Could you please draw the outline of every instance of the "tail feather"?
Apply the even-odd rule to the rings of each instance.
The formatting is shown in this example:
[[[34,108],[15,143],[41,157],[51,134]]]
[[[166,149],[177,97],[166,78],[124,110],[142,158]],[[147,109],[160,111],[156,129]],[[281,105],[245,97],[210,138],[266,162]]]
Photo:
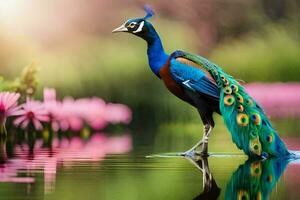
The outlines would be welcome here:
[[[241,85],[229,77],[227,77],[225,73],[221,73],[225,78],[223,86],[227,79],[230,86],[230,88],[238,88],[234,90],[228,89],[228,86],[222,87],[220,97],[220,109],[227,127],[231,133],[233,141],[237,144],[237,146],[241,149],[247,154],[251,156],[261,156],[266,157],[269,155],[278,157],[283,156],[289,154],[288,150],[269,121],[261,107],[255,102],[253,98],[249,96]]]
[[[232,136],[232,139],[239,149],[242,149],[245,153],[251,157],[259,156],[260,157],[273,157],[271,156],[279,157],[284,156],[289,154],[289,152],[268,119],[263,110],[258,104],[233,77],[227,74],[220,68],[203,57],[180,51],[177,51],[173,54],[184,57],[203,66],[212,76],[220,89],[220,110],[226,125]]]

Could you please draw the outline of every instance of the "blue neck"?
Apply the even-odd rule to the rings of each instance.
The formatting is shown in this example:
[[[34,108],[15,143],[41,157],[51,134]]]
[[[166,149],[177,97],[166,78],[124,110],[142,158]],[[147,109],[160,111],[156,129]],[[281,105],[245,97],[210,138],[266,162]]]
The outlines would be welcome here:
[[[148,47],[147,52],[148,58],[148,62],[151,69],[159,78],[159,72],[161,68],[165,65],[168,59],[169,55],[166,54],[163,48],[162,43],[157,33],[153,28],[147,37],[143,38],[147,41]]]

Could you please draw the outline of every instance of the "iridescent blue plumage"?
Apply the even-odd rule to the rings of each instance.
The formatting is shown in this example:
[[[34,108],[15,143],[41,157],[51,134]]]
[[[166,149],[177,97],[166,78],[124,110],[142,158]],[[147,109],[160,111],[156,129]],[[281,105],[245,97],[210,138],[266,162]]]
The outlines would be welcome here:
[[[176,61],[176,59],[172,57],[171,58],[170,67],[170,71],[171,75],[178,84],[181,84],[188,89],[198,93],[206,94],[209,97],[213,97],[217,99],[219,99],[220,92],[216,84],[210,80],[205,72],[198,68],[189,66],[187,64]]]
[[[154,15],[154,12],[150,6],[146,4],[145,6],[144,4],[144,9],[146,13],[146,16],[142,19],[146,20],[150,18]]]
[[[164,66],[167,61],[169,57],[169,55],[165,53],[161,40],[157,33],[153,27],[153,26],[148,25],[149,29],[149,34],[151,34],[151,38],[150,36],[145,36],[145,38],[148,44],[147,52],[148,58],[148,62],[151,69],[155,74],[155,75],[159,76],[159,72],[162,67]],[[146,27],[148,22],[146,22],[145,21]]]
[[[204,125],[204,130],[203,139],[187,152],[186,154],[192,153],[202,144],[201,154],[207,154],[208,138],[211,131],[214,126],[213,113],[215,112],[222,115],[226,125],[232,136],[232,138],[238,147],[251,157],[284,156],[290,154],[267,118],[260,106],[250,97],[239,83],[220,68],[206,59],[200,56],[181,51],[176,51],[170,55],[165,52],[160,38],[153,26],[147,20],[155,14],[149,6],[145,6],[146,16],[142,18],[131,19],[126,22],[120,27],[112,32],[128,32],[144,39],[147,43],[147,51],[149,66],[156,76],[162,79],[168,89],[176,96],[197,108]]]

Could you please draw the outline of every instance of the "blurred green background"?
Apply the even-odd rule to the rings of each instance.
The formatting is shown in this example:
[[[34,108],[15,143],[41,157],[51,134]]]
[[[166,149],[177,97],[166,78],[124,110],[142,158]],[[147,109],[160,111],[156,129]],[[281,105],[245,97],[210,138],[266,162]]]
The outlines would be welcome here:
[[[130,106],[134,111],[133,126],[152,126],[158,123],[167,122],[199,122],[198,113],[192,108],[171,95],[149,69],[146,54],[146,43],[140,39],[127,34],[111,34],[111,30],[118,26],[129,18],[145,16],[141,6],[147,1],[133,0],[123,1],[91,0],[87,3],[83,0],[60,0],[46,1],[30,0],[26,1],[18,0],[0,0],[0,75],[7,79],[12,79],[20,74],[23,67],[34,61],[39,67],[39,75],[40,85],[38,96],[41,97],[41,90],[44,86],[57,88],[60,97],[71,95],[76,97],[87,96],[99,96],[109,101],[124,103]],[[237,0],[201,0],[187,0],[181,1],[150,1],[157,15],[151,20],[162,38],[165,48],[169,52],[179,49],[204,55],[218,64],[235,77],[248,82],[259,81],[257,82],[300,81],[300,50],[299,1],[293,0],[255,0],[251,1]]]
[[[130,156],[107,158],[100,166],[80,165],[73,168],[59,168],[56,183],[56,193],[43,197],[43,176],[35,175],[37,181],[30,190],[27,184],[17,188],[15,184],[1,186],[0,193],[4,196],[16,195],[21,199],[31,199],[36,196],[46,199],[66,199],[99,197],[103,199],[141,199],[141,195],[147,199],[160,198],[166,191],[169,198],[186,199],[186,194],[195,197],[201,190],[202,182],[200,173],[185,160],[153,160],[145,159],[145,155],[162,152],[175,152],[187,150],[202,137],[202,124],[197,111],[168,92],[163,84],[149,69],[146,54],[146,43],[139,38],[126,34],[111,34],[112,30],[120,25],[127,19],[144,16],[143,5],[148,2],[157,13],[151,21],[160,35],[167,53],[179,49],[203,55],[216,63],[233,76],[246,82],[300,82],[300,2],[296,0],[175,0],[168,1],[118,0],[112,1],[106,0],[0,0],[0,75],[7,80],[13,80],[20,75],[23,68],[33,62],[39,67],[38,79],[40,83],[36,98],[42,98],[42,87],[55,87],[60,98],[70,95],[75,97],[98,96],[108,101],[127,104],[133,111],[133,120],[129,131],[133,136],[133,148]],[[241,153],[231,141],[231,137],[223,123],[221,117],[216,116],[216,126],[210,139],[209,152]],[[222,189],[221,197],[224,197],[224,188],[232,173],[246,158],[216,159],[212,157],[210,162],[218,184]],[[296,149],[299,149],[299,119],[284,119],[273,121],[276,128],[285,141],[294,142]],[[281,180],[272,197],[284,199],[288,191],[285,180]],[[83,188],[78,191],[78,183]]]

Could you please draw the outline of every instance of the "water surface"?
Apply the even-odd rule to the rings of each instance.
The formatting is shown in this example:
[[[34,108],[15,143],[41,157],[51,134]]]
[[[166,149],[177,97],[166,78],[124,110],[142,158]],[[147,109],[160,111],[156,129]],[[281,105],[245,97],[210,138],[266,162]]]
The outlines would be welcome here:
[[[143,140],[143,133],[133,137],[129,134],[123,134],[115,136],[105,133],[96,133],[84,139],[78,136],[54,138],[47,140],[40,138],[25,138],[18,140],[9,136],[1,140],[0,196],[6,199],[33,199],[62,200],[102,199],[106,200],[117,199],[144,200],[163,199],[263,199],[300,199],[300,193],[298,187],[300,183],[300,162],[285,159],[258,161],[249,161],[241,152],[219,153],[217,146],[232,145],[228,136],[215,136],[209,149],[218,151],[206,159],[199,157],[189,158],[170,156],[145,158],[152,153],[175,152],[174,148],[182,150],[193,143],[194,139],[185,138],[187,145],[173,145],[179,139],[156,135],[152,143],[147,139]],[[299,151],[299,137],[284,138],[289,147]],[[215,141],[220,141],[219,137],[223,139],[222,143]]]

